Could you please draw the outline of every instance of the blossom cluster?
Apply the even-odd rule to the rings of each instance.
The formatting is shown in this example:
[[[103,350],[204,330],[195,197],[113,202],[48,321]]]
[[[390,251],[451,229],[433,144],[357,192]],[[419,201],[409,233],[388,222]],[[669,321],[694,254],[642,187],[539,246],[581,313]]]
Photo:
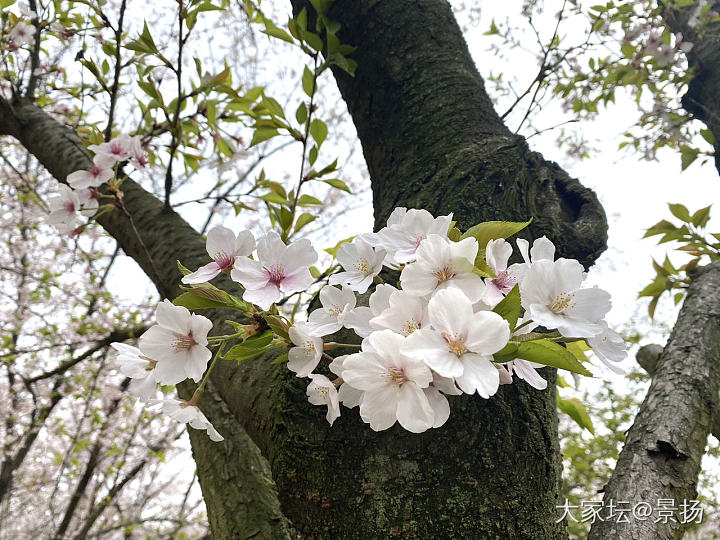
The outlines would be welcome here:
[[[93,164],[86,170],[75,171],[67,176],[67,185],[60,185],[58,193],[49,199],[50,214],[47,219],[49,223],[53,225],[63,234],[71,233],[83,225],[83,219],[94,215],[99,206],[100,193],[96,188],[115,177],[115,165],[121,162],[128,161],[137,168],[144,168],[148,162],[140,141],[140,137],[123,134],[106,143],[91,145],[87,148],[94,153]]]
[[[373,430],[385,430],[396,423],[415,433],[442,426],[451,415],[447,395],[477,394],[486,400],[495,394],[501,384],[511,384],[515,376],[540,391],[548,384],[536,370],[546,364],[583,372],[579,362],[558,364],[552,355],[571,354],[556,342],[582,341],[611,369],[622,372],[617,365],[626,355],[623,339],[609,328],[604,319],[610,308],[610,294],[596,287],[582,287],[586,274],[579,261],[555,257],[555,246],[546,238],[515,241],[522,262],[509,264],[514,249],[503,237],[527,225],[502,222],[462,234],[452,223],[452,214],[435,218],[425,210],[397,208],[380,232],[361,235],[339,247],[336,257],[339,268],[318,291],[319,307],[292,322],[281,315],[275,305],[293,294],[305,292],[316,282],[309,268],[319,257],[307,238],[287,244],[276,232],[269,232],[258,242],[249,230],[238,233],[219,225],[208,232],[206,248],[212,261],[181,278],[189,290],[223,299],[222,291],[204,283],[223,272],[242,285],[245,314],[265,324],[237,325],[242,331],[210,340],[246,339],[224,356],[229,359],[241,357],[232,352],[239,346],[244,360],[277,345],[287,348],[287,367],[298,376],[311,379],[306,392],[311,404],[327,406],[326,418],[331,425],[341,414],[340,405],[359,408],[360,416]],[[123,373],[135,380],[130,390],[142,399],[156,403],[156,385],[172,385],[188,378],[202,382],[211,355],[207,337],[212,322],[166,300],[157,307],[157,324],[141,337],[138,349],[117,343]],[[164,400],[164,409],[172,418],[206,430],[216,439],[220,437],[197,406],[197,392],[190,401]],[[344,328],[353,331],[362,341],[357,345],[324,340]],[[384,267],[400,272],[398,287],[384,282],[379,276]],[[272,336],[252,348],[250,338],[267,327],[273,328]],[[341,347],[357,347],[359,351],[333,358],[324,351]],[[357,298],[375,284],[374,290],[363,300]],[[215,355],[222,358],[223,344]]]
[[[157,324],[149,328],[139,339],[138,348],[122,343],[111,343],[116,350],[121,373],[133,380],[129,388],[131,394],[152,405],[161,404],[163,412],[178,422],[189,423],[193,428],[206,430],[213,441],[224,440],[200,410],[192,399],[188,401],[177,399],[156,399],[159,385],[175,385],[189,378],[196,382],[201,382],[212,354],[208,347],[207,335],[212,327],[211,321],[203,316],[191,313],[186,307],[173,305],[169,300],[165,300],[156,307],[155,317]]]

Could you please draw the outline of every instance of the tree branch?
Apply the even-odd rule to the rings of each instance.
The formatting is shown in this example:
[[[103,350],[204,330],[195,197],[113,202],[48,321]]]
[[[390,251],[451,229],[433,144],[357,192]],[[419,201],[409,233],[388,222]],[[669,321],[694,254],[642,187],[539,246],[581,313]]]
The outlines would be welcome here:
[[[690,500],[695,499],[701,460],[719,403],[720,373],[720,262],[708,266],[693,280],[671,336],[659,359],[652,383],[628,436],[614,472],[604,491],[605,507],[611,501],[625,500],[633,504],[643,501],[655,504],[658,499]],[[678,521],[652,520],[616,520],[596,521],[592,526],[588,540],[667,540],[681,538],[684,526]]]

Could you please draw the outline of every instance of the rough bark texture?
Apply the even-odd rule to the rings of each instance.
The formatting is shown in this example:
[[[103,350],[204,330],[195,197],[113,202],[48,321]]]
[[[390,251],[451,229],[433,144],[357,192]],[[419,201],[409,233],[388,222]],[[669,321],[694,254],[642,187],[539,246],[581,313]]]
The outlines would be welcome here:
[[[288,538],[287,523],[280,511],[274,486],[267,478],[266,466],[257,448],[210,388],[202,403],[204,412],[226,438],[225,442],[208,444],[207,434],[190,429],[193,452],[199,464],[198,475],[208,510],[209,520],[217,538]],[[123,181],[124,203],[133,219],[136,234],[129,220],[119,211],[104,214],[98,221],[120,244],[126,254],[134,258],[155,284],[161,296],[173,298],[179,294],[180,276],[174,261],[180,260],[189,267],[198,267],[206,262],[205,243],[201,236],[174,212],[164,210],[162,203],[130,179]],[[63,182],[71,172],[88,168],[92,161],[76,134],[28,101],[10,103],[0,100],[0,134],[12,135],[47,168],[54,177]],[[236,495],[242,484],[245,494],[238,498],[229,495]],[[216,314],[215,324],[223,321],[222,314]],[[181,387],[181,393],[188,398],[188,387]],[[229,480],[236,483],[234,487],[227,485]]]
[[[614,472],[605,489],[604,501],[630,501],[630,507],[643,500],[655,507],[658,499],[674,499],[677,503],[696,498],[697,480],[706,443],[719,402],[720,375],[720,299],[717,293],[720,288],[720,263],[713,263],[694,279],[669,340],[659,359],[652,383],[628,436]],[[595,521],[588,540],[666,540],[682,538],[683,530],[681,523],[670,521],[663,523],[654,516],[646,521],[630,519],[628,523],[619,523],[615,520]]]
[[[576,258],[588,268],[606,247],[607,226],[604,212],[594,193],[566,174],[557,164],[544,160],[540,154],[530,151],[523,137],[512,134],[496,113],[448,3],[441,0],[335,0],[328,15],[342,24],[340,41],[359,47],[352,57],[359,63],[354,78],[334,68],[336,80],[357,128],[372,181],[376,226],[381,227],[395,206],[423,207],[436,214],[454,212],[460,226],[468,227],[482,220],[535,220],[528,232],[535,237],[546,235],[556,243],[562,256]],[[309,3],[305,0],[292,0],[296,10]]]
[[[662,345],[656,344],[649,344],[640,348],[636,356],[637,361],[646,372],[652,377],[654,376],[657,369],[657,365],[664,348]],[[713,415],[711,433],[716,439],[720,440],[720,409],[715,409]]]
[[[450,420],[444,427],[416,436],[396,427],[377,434],[361,423],[356,410],[345,412],[330,429],[320,408],[308,405],[305,395],[306,382],[295,377],[283,366],[271,366],[265,357],[241,364],[219,363],[211,380],[225,404],[268,458],[285,514],[300,533],[310,538],[370,539],[397,536],[425,538],[465,538],[554,540],[566,536],[563,524],[556,524],[556,505],[561,486],[553,371],[547,368],[548,389],[540,393],[520,381],[499,391],[490,401],[470,395],[452,399]],[[605,216],[593,193],[527,148],[522,138],[511,135],[494,112],[446,1],[385,0],[381,2],[336,0],[331,17],[343,23],[342,41],[359,46],[355,56],[359,64],[355,80],[338,73],[338,82],[358,128],[372,177],[377,224],[382,224],[394,206],[424,207],[438,214],[452,211],[463,228],[488,219],[536,219],[532,235],[547,234],[559,242],[559,253],[590,264],[605,247]],[[144,245],[140,243],[124,217],[114,212],[100,221],[155,282],[163,296],[173,297],[177,290],[176,258],[192,268],[205,262],[204,242],[186,223],[132,181],[124,183],[125,202]],[[76,137],[31,106],[21,106],[22,133],[14,133],[59,180],[89,161]],[[235,522],[223,525],[223,515],[232,520],[235,494],[222,492],[221,460],[233,468],[240,459],[239,478],[257,462],[237,451],[241,444],[200,447],[192,437],[201,475],[214,533],[219,538],[236,537]],[[220,430],[230,428],[220,403],[207,414]],[[223,314],[207,314],[220,322]]]
[[[687,92],[682,99],[682,105],[687,111],[706,124],[714,136],[715,162],[716,168],[720,174],[720,101],[718,97],[720,93],[720,21],[709,24],[691,25],[687,23],[696,13],[699,1],[682,8],[672,8],[672,2],[667,2],[662,16],[672,31],[682,33],[684,41],[693,43],[693,47],[687,55],[688,65],[694,73]],[[720,14],[720,1],[716,0],[707,3],[713,11]]]

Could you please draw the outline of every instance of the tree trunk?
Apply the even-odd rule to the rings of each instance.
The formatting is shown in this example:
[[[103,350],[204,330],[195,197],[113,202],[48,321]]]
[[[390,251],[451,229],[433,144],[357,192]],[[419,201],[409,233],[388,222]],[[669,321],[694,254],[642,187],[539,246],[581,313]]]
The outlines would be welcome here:
[[[555,523],[561,468],[557,437],[554,372],[548,368],[542,372],[550,380],[546,391],[537,391],[521,381],[503,388],[489,400],[467,395],[452,399],[450,420],[442,428],[415,435],[396,427],[377,434],[359,420],[357,410],[346,410],[331,429],[320,408],[309,405],[305,396],[306,381],[293,376],[284,366],[271,366],[268,358],[257,358],[237,366],[228,361],[217,365],[211,381],[229,409],[268,458],[284,513],[298,531],[310,538],[384,538],[394,536],[426,538],[555,539],[566,536],[564,525]],[[530,150],[522,138],[509,133],[495,113],[446,1],[385,0],[381,2],[336,0],[330,16],[343,24],[342,41],[359,47],[354,56],[359,65],[355,79],[336,73],[338,83],[356,124],[371,173],[377,226],[381,226],[394,206],[424,207],[437,214],[452,212],[462,228],[487,219],[524,220],[534,217],[532,235],[548,234],[558,245],[559,253],[590,265],[605,247],[606,229],[604,214],[593,193]],[[176,258],[192,268],[205,263],[204,242],[185,222],[130,180],[123,184],[125,202],[142,242],[119,211],[101,217],[100,222],[154,280],[163,297],[177,294]],[[253,470],[253,460],[242,455],[234,441],[219,445],[201,444],[193,433],[193,444],[215,538],[237,538],[252,531],[232,516],[237,490],[224,497],[223,482],[232,482]],[[76,136],[63,128],[63,136],[38,109],[18,105],[9,129],[59,180],[90,163]],[[221,432],[231,426],[220,402],[208,415]],[[216,323],[225,319],[228,313],[208,313]],[[242,441],[245,433],[223,432]],[[233,468],[238,474],[223,474],[223,467]],[[0,106],[0,128],[6,123]],[[17,122],[30,115],[34,121]]]
[[[720,99],[720,45],[717,40],[720,33],[720,21],[704,24],[701,17],[700,24],[693,24],[689,22],[699,14],[698,9],[700,5],[708,6],[716,13],[720,13],[720,1],[716,0],[708,2],[695,2],[683,7],[674,7],[672,2],[662,2],[665,6],[663,18],[672,31],[683,35],[683,41],[693,43],[693,48],[686,54],[689,68],[693,71],[687,92],[682,99],[682,106],[696,118],[705,123],[712,133],[714,141],[715,161],[716,168],[720,174]]]
[[[614,472],[604,491],[604,507],[608,507],[610,501],[629,501],[631,507],[641,502],[657,506],[659,499],[672,500],[671,506],[681,507],[682,501],[695,500],[701,461],[719,403],[720,377],[720,300],[717,293],[720,288],[720,263],[715,262],[701,272],[693,281],[670,338],[660,357],[648,392],[630,431]],[[621,540],[676,540],[682,537],[684,530],[682,519],[675,515],[673,520],[663,520],[656,513],[646,520],[630,519],[626,522],[616,519],[594,522],[588,540],[616,539]]]

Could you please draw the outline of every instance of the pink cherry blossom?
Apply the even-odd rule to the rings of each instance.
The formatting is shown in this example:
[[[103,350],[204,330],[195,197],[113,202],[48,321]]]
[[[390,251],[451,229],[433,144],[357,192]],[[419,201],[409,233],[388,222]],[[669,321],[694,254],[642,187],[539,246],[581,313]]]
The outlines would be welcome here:
[[[317,253],[311,245],[309,240],[303,239],[286,246],[277,233],[272,230],[258,245],[257,252],[258,260],[253,260],[245,257],[236,259],[234,268],[231,272],[232,279],[240,283],[246,289],[243,296],[244,301],[254,303],[266,311],[275,302],[279,301],[285,295],[306,290],[314,281],[308,269],[317,259]]]
[[[223,271],[231,271],[237,257],[245,257],[251,254],[255,247],[255,240],[251,232],[246,230],[240,232],[237,236],[228,228],[221,226],[216,226],[209,231],[207,235],[206,248],[208,253],[214,261],[183,277],[182,282],[188,284],[202,283],[210,280]]]

